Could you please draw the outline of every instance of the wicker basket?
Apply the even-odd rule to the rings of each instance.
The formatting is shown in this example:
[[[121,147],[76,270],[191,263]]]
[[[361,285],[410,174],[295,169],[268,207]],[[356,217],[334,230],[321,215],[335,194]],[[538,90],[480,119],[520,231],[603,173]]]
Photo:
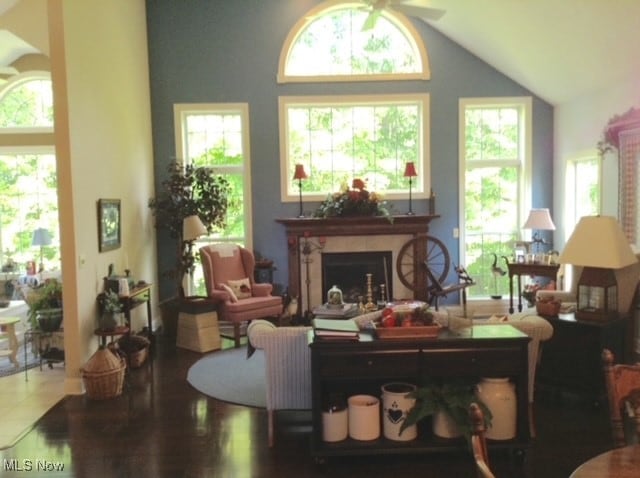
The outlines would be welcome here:
[[[129,336],[124,336],[118,340],[118,347],[121,352],[123,352],[127,359],[127,363],[130,368],[139,368],[147,359],[149,352],[150,340],[145,337],[137,335],[131,335]]]
[[[548,316],[557,316],[560,310],[561,302],[552,298],[547,298],[543,299],[536,300],[536,310],[539,315]]]
[[[88,398],[100,400],[111,398],[121,395],[123,387],[126,365],[125,360],[116,356],[108,348],[101,348],[92,356],[82,370],[82,377]]]

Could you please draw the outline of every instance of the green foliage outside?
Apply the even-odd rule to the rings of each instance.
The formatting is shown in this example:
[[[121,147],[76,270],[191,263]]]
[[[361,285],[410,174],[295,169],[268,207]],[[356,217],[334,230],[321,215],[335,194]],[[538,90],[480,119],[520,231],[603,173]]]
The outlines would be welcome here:
[[[40,226],[46,228],[54,239],[52,244],[42,248],[45,269],[59,268],[60,256],[58,241],[57,185],[56,162],[53,154],[22,153],[0,155],[0,255],[3,268],[8,273],[14,263],[13,270],[23,272],[27,261],[40,261],[40,249],[31,246],[33,231]],[[6,93],[0,100],[0,128],[16,127],[53,126],[53,106],[50,101],[51,91],[51,81],[38,79],[25,82],[17,85]]]

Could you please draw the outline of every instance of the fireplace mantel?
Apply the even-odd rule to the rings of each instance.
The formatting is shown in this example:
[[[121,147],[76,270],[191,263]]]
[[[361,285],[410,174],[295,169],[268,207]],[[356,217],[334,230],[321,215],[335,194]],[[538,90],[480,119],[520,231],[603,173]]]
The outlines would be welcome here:
[[[427,233],[430,221],[440,217],[439,215],[396,215],[389,218],[382,216],[369,216],[322,218],[292,218],[276,219],[277,222],[285,226],[287,237],[312,236],[368,235],[414,234]]]
[[[327,237],[338,236],[374,236],[403,235],[416,236],[428,233],[430,221],[441,217],[438,215],[395,215],[390,218],[379,216],[369,216],[326,218],[284,218],[275,220],[284,226],[287,239],[288,251],[288,266],[289,292],[292,297],[301,297],[302,287],[302,273],[301,243],[307,238],[319,238],[325,241]]]

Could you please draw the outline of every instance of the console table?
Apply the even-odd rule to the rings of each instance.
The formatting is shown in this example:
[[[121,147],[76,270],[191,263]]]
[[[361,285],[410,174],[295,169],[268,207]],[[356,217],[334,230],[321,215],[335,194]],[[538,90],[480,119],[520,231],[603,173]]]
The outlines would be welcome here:
[[[352,395],[365,394],[380,396],[382,385],[388,382],[403,381],[419,385],[424,378],[443,378],[468,377],[480,380],[481,377],[509,377],[515,385],[517,400],[517,433],[515,439],[502,441],[492,441],[489,447],[514,449],[524,451],[530,444],[530,434],[528,412],[528,345],[530,338],[511,326],[499,325],[473,326],[471,336],[460,336],[446,329],[441,330],[437,339],[376,339],[366,332],[360,333],[360,340],[356,342],[340,341],[314,341],[312,333],[310,337],[312,376],[312,418],[313,428],[311,440],[312,455],[318,461],[330,456],[417,453],[459,450],[466,446],[462,439],[444,439],[436,437],[425,427],[421,427],[417,438],[410,441],[397,441],[386,439],[383,434],[375,440],[361,441],[349,438],[339,442],[323,442],[322,437],[322,414],[323,404],[330,395],[341,394],[346,398]]]
[[[518,312],[522,311],[522,296],[521,275],[548,277],[555,281],[557,276],[560,265],[556,264],[524,263],[507,263],[509,278],[510,300],[509,314],[514,313],[513,277],[517,275],[518,300]]]
[[[152,284],[148,283],[141,283],[130,289],[130,290],[128,295],[119,295],[122,311],[125,317],[126,327],[131,328],[131,310],[144,304],[146,304],[148,335],[149,340],[153,346],[153,332],[152,323],[151,300],[151,292]],[[98,301],[102,295],[101,293],[98,297]]]

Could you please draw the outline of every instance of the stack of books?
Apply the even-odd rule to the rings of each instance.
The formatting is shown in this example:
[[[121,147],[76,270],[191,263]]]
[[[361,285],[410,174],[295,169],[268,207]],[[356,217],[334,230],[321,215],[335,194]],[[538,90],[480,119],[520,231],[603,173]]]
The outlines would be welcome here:
[[[357,304],[353,303],[346,303],[341,306],[329,306],[326,304],[316,307],[312,311],[313,315],[317,317],[325,317],[337,319],[341,319],[353,317],[358,314],[358,308]]]
[[[312,320],[315,337],[322,340],[336,340],[359,341],[359,329],[357,324],[353,319],[341,320],[317,317]]]

